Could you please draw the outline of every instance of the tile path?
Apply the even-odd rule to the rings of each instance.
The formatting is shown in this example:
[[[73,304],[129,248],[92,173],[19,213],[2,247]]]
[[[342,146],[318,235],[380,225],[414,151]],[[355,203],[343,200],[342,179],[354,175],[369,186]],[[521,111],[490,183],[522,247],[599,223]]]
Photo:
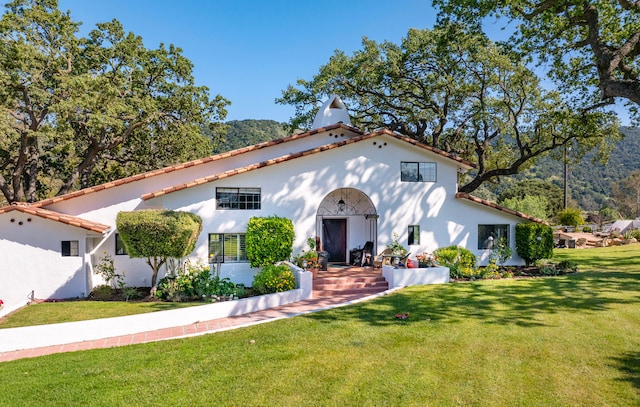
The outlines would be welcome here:
[[[162,329],[140,333],[87,341],[51,346],[5,352],[0,352],[0,362],[10,361],[19,359],[36,357],[50,354],[130,345],[162,340],[181,338],[212,333],[295,316],[308,313],[355,303],[370,298],[385,294],[381,293],[374,295],[357,294],[315,298],[251,313],[200,322],[193,324]]]

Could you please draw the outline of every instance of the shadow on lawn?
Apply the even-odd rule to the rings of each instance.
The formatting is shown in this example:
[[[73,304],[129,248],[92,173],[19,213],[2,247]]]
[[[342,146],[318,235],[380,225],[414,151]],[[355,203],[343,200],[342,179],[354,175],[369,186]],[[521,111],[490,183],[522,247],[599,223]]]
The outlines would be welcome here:
[[[614,362],[617,369],[624,374],[624,377],[617,380],[623,381],[627,381],[631,383],[635,388],[640,389],[640,351],[638,352],[629,352],[617,358],[611,358]]]
[[[374,325],[386,325],[398,323],[395,314],[409,313],[409,318],[400,322],[407,323],[417,323],[427,319],[447,323],[455,323],[465,320],[474,319],[487,323],[524,326],[546,326],[545,317],[559,312],[576,311],[591,313],[605,311],[613,304],[625,304],[640,303],[640,274],[610,272],[573,274],[568,276],[510,280],[482,281],[431,286],[420,286],[406,288],[396,293],[353,306],[332,311],[312,314],[307,317],[320,321],[331,321],[353,318]]]

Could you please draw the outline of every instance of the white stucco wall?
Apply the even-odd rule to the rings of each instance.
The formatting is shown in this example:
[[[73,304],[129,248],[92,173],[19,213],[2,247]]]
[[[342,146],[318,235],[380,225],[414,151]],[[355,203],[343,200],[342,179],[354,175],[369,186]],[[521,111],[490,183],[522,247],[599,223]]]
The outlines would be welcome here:
[[[87,232],[83,229],[65,225],[59,223],[14,211],[0,215],[0,298],[6,303],[0,314],[0,316],[26,305],[32,292],[36,299],[85,297],[87,293],[87,279],[82,255],[85,251]],[[80,256],[61,256],[61,242],[77,240]]]
[[[191,168],[156,176],[52,204],[48,208],[115,227],[117,212],[154,207],[190,211],[202,216],[204,228],[190,261],[208,261],[208,233],[244,233],[250,217],[276,215],[292,219],[295,229],[294,255],[305,249],[307,237],[321,236],[317,214],[320,203],[331,193],[342,188],[352,188],[362,192],[371,200],[378,216],[376,230],[372,231],[369,222],[361,215],[347,217],[347,250],[361,246],[376,232],[375,251],[380,252],[391,240],[395,231],[412,255],[455,244],[467,247],[485,263],[489,252],[477,249],[478,224],[509,224],[511,244],[515,251],[515,224],[522,222],[520,218],[455,197],[459,165],[454,161],[411,145],[388,135],[384,135],[283,162],[186,189],[146,201],[141,200],[141,195],[224,171],[345,139],[356,134],[340,130],[322,133]],[[8,276],[7,269],[47,270],[45,281],[36,291],[36,296],[43,294],[73,296],[87,294],[86,284],[94,285],[101,282],[98,277],[84,271],[89,265],[82,265],[82,258],[62,259],[59,255],[60,240],[79,240],[83,254],[86,231],[48,221],[34,222],[21,231],[33,230],[22,237],[3,227],[0,232],[2,257],[10,259],[2,263],[2,274]],[[113,232],[105,238],[91,239],[89,251],[95,250],[91,260],[95,265],[106,252],[112,256],[117,270],[125,273],[127,285],[146,286],[150,285],[151,271],[145,260],[115,255],[115,236]],[[261,210],[216,210],[215,193],[217,187],[261,187]],[[437,180],[433,183],[400,181],[400,161],[437,163]],[[250,286],[255,272],[245,263],[225,263],[221,275]],[[408,247],[408,225],[420,225],[420,244]],[[21,291],[35,289],[29,278],[19,278]],[[55,240],[45,238],[50,234],[58,236]],[[522,263],[517,256],[511,263]],[[60,288],[58,293],[52,287],[57,284]]]

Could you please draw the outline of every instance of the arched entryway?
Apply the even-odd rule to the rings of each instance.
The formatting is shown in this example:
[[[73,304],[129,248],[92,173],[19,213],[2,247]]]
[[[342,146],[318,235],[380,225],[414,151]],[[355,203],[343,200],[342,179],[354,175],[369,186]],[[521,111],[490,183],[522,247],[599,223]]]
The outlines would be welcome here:
[[[318,208],[316,218],[316,235],[320,237],[321,249],[329,253],[329,262],[336,263],[350,263],[350,250],[361,248],[368,242],[372,242],[373,246],[372,251],[376,254],[377,230],[377,221],[378,217],[375,206],[369,197],[360,190],[352,188],[340,188],[331,192],[323,199]]]

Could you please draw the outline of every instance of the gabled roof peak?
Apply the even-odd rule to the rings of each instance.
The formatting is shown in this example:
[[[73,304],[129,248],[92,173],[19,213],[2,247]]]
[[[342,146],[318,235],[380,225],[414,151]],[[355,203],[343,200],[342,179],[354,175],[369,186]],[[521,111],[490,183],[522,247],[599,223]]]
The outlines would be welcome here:
[[[348,110],[342,101],[337,95],[333,95],[327,100],[319,110],[312,125],[312,129],[320,128],[339,123],[342,123],[346,125],[351,126]]]

